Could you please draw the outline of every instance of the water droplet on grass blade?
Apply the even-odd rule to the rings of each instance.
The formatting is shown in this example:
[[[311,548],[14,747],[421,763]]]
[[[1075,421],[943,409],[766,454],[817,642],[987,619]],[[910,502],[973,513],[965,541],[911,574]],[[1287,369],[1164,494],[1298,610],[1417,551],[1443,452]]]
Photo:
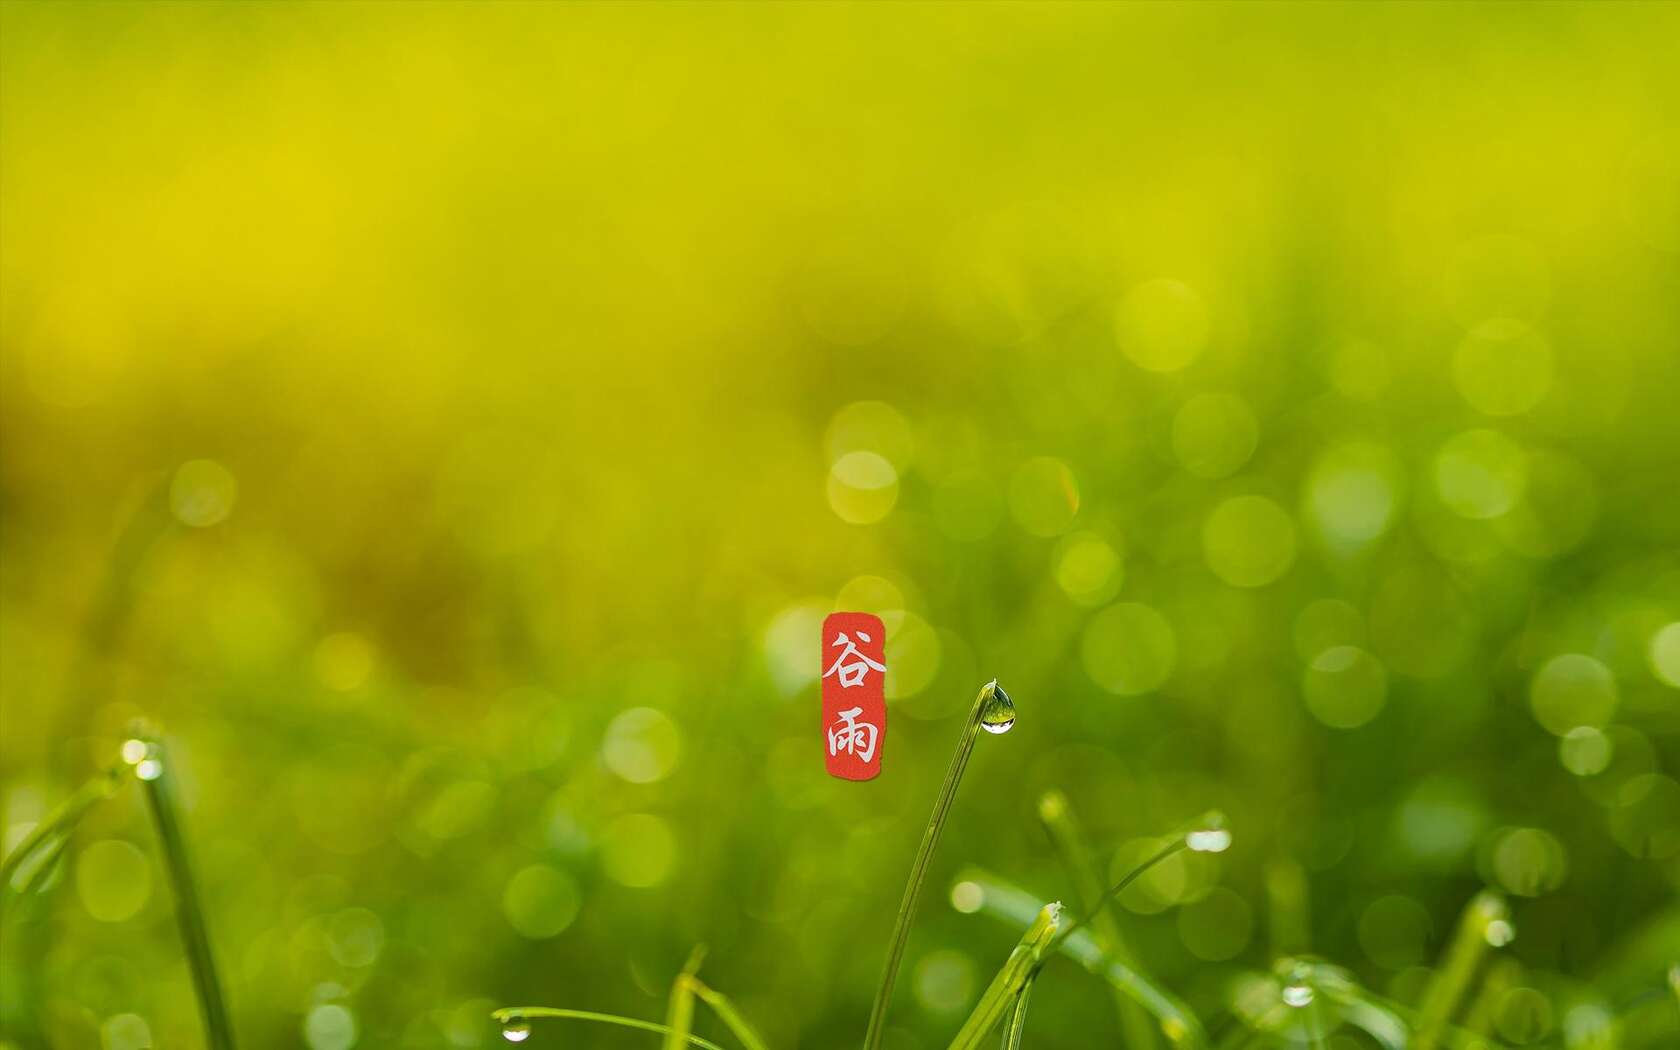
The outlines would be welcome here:
[[[1488,944],[1495,947],[1501,947],[1510,943],[1515,937],[1514,928],[1510,922],[1504,919],[1494,919],[1487,924],[1484,933],[1485,938]]]
[[[981,712],[981,728],[992,734],[1001,734],[1007,732],[1013,727],[1016,718],[1014,706],[1010,698],[1000,685],[994,680],[990,685],[990,693],[983,704]]]
[[[1284,1003],[1292,1007],[1299,1008],[1310,1005],[1314,997],[1313,989],[1305,983],[1292,983],[1285,986],[1282,991],[1282,998]]]
[[[1202,815],[1194,828],[1185,834],[1185,846],[1195,852],[1213,853],[1222,852],[1230,847],[1232,840],[1231,833],[1225,828],[1226,820],[1224,814],[1217,810],[1210,810]]]
[[[1191,851],[1212,853],[1223,852],[1231,845],[1231,833],[1223,829],[1202,829],[1189,832],[1186,836],[1186,845]]]
[[[503,1025],[502,1035],[505,1041],[519,1043],[525,1041],[530,1036],[532,1029],[530,1024],[523,1022],[509,1022]]]
[[[139,762],[135,767],[136,776],[141,780],[150,781],[155,780],[162,774],[163,768],[161,762],[152,758],[148,758]]]

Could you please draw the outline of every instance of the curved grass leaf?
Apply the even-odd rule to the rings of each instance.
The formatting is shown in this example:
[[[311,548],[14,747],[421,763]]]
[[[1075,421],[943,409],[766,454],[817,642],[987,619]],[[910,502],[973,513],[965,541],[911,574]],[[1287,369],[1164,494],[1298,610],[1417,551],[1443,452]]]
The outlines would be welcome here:
[[[493,1011],[492,1017],[504,1026],[534,1019],[572,1019],[614,1025],[662,1034],[667,1034],[672,1030],[666,1025],[625,1016],[562,1008],[538,1007],[508,1007]],[[698,1036],[690,1035],[686,1037],[688,1045],[700,1047],[704,1050],[725,1050],[721,1046]]]
[[[1134,1000],[1157,1019],[1163,1032],[1175,1043],[1190,1048],[1208,1047],[1207,1035],[1200,1022],[1177,997],[1137,970],[1115,960],[1098,945],[1088,932],[1070,928],[1071,932],[1057,936],[1051,949],[1062,953]],[[981,890],[979,911],[1015,925],[1030,922],[1038,910],[1037,900],[1030,894],[980,869],[968,868],[960,876],[960,880],[973,883]]]
[[[1018,1004],[1023,991],[1035,975],[1046,953],[1053,944],[1062,921],[1062,906],[1058,903],[1050,903],[1037,910],[1028,928],[949,1045],[949,1050],[971,1050],[979,1045]]]

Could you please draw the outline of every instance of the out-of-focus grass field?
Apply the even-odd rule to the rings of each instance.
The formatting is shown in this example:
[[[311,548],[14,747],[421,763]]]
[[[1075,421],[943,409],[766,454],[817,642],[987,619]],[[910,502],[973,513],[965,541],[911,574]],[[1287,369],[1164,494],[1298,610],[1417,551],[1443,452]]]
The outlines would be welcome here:
[[[1485,886],[1509,896],[1515,935],[1470,1026],[1497,1043],[1596,1050],[1680,1042],[1666,969],[1680,951],[1680,292],[1680,6],[4,4],[0,19],[0,794],[7,847],[116,752],[131,717],[153,717],[168,734],[236,1026],[245,1047],[492,1047],[492,1006],[541,1002],[656,1018],[692,944],[710,945],[705,971],[781,1049],[857,1046],[910,857],[974,689],[997,675],[1019,704],[1017,728],[976,748],[911,940],[887,1046],[943,1046],[1021,931],[949,906],[950,881],[971,861],[1053,900],[1072,891],[1037,815],[1043,792],[1062,788],[1114,874],[1194,812],[1224,808],[1236,839],[1227,854],[1176,858],[1124,896],[1121,920],[1139,962],[1218,1028],[1240,976],[1291,950],[1321,954],[1394,1001],[1416,1003],[1466,901]],[[44,890],[6,905],[0,1035],[7,1047],[196,1047],[202,1038],[154,837],[132,791],[93,813]],[[823,774],[816,630],[833,608],[879,612],[890,626],[886,771],[865,785]],[[1051,963],[1033,996],[1029,1046],[1116,1045],[1109,993],[1072,965]],[[529,1045],[646,1046],[655,1037],[550,1023]],[[1334,1050],[1374,1045],[1341,1028]]]

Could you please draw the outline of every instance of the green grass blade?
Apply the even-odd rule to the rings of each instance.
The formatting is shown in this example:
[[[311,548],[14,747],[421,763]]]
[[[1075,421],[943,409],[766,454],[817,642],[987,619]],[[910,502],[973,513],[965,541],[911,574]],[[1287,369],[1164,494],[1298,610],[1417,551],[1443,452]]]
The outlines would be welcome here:
[[[694,977],[704,957],[705,951],[704,946],[697,946],[691,953],[683,969],[672,983],[668,1007],[666,1023],[668,1029],[664,1043],[665,1050],[680,1050],[687,1045],[692,1026],[694,1007]]]
[[[1508,910],[1503,897],[1492,891],[1484,890],[1471,900],[1462,914],[1456,933],[1443,961],[1424,992],[1413,1050],[1434,1050],[1461,1000],[1469,988],[1479,964],[1491,941],[1501,939],[1490,935],[1496,923],[1508,925]]]
[[[1163,1032],[1175,1043],[1192,1048],[1207,1048],[1207,1038],[1201,1023],[1177,997],[1136,970],[1113,959],[1082,929],[1063,935],[1057,935],[1051,948],[1071,958],[1087,970],[1130,997],[1157,1019]],[[959,880],[972,883],[981,890],[979,911],[1014,925],[1030,922],[1038,908],[1037,898],[980,869],[968,868],[961,875]]]
[[[1103,898],[1103,885],[1088,840],[1065,795],[1054,789],[1042,795],[1039,804],[1039,815],[1071,881],[1079,914],[1090,914],[1094,940],[1122,964],[1133,965],[1135,960],[1126,943],[1111,907],[1095,908],[1095,902]],[[1157,1029],[1146,1011],[1128,996],[1116,989],[1113,993],[1117,1016],[1127,1050],[1150,1050],[1155,1046]]]
[[[746,1050],[768,1050],[767,1045],[760,1034],[746,1020],[735,1005],[724,995],[695,978],[693,982],[695,994],[710,1007]]]
[[[671,1030],[665,1025],[626,1016],[560,1008],[538,1007],[507,1007],[494,1011],[491,1016],[504,1026],[510,1026],[534,1019],[572,1019],[613,1025],[661,1034],[666,1034]],[[698,1036],[688,1035],[686,1044],[708,1050],[725,1050],[721,1046]]]
[[[8,896],[13,892],[26,895],[51,867],[51,862],[63,848],[85,815],[100,802],[114,794],[121,782],[121,769],[113,769],[90,779],[31,830],[15,848],[0,863],[0,887]],[[14,877],[23,876],[19,884],[14,885]],[[39,862],[32,866],[28,863],[33,858]]]
[[[1003,1050],[1019,1050],[1022,1044],[1027,1010],[1033,985],[1036,979],[1036,971],[1027,977],[1007,1017],[1002,1045]]]
[[[135,766],[150,807],[174,893],[178,923],[192,975],[210,1050],[232,1050],[235,1046],[226,1002],[210,943],[205,915],[190,865],[167,755],[160,741],[147,739]]]
[[[1349,1024],[1364,1031],[1387,1050],[1406,1050],[1411,1036],[1409,1027],[1399,1014],[1370,994],[1345,971],[1337,967],[1312,963],[1313,984],[1319,995],[1336,1007],[1341,1017]]]
[[[885,1019],[903,957],[918,898],[934,853],[981,727],[982,719],[988,708],[996,704],[994,697],[1009,705],[1009,698],[994,680],[981,688],[966,721],[913,863],[893,929],[879,987],[872,1006],[864,1041],[864,1050],[879,1050],[885,1027]]]
[[[1041,962],[1053,943],[1062,920],[1062,909],[1060,903],[1051,903],[1037,910],[1028,929],[998,972],[949,1046],[949,1050],[972,1050],[980,1045],[1018,1001],[1024,986],[1035,976]]]

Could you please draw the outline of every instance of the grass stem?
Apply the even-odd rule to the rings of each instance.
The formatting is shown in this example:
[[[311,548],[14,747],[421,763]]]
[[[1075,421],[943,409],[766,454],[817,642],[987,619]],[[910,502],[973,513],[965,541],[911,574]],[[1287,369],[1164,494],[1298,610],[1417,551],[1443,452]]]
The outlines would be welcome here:
[[[1003,1050],[1021,1050],[1028,1004],[1036,975],[1030,973],[1023,984],[1006,1020],[1002,1044]]]
[[[879,987],[872,1006],[863,1046],[865,1050],[879,1050],[884,1033],[886,1015],[905,950],[919,895],[934,853],[981,727],[983,715],[1000,697],[1005,705],[1011,702],[994,680],[981,688],[962,729],[961,735],[913,863],[893,929]]]
[[[692,978],[694,994],[710,1007],[746,1050],[767,1050],[767,1046],[761,1035],[756,1031],[728,998],[705,984],[697,978]]]
[[[1413,1050],[1432,1050],[1437,1045],[1460,1001],[1470,986],[1481,959],[1490,943],[1490,930],[1497,922],[1508,930],[1507,907],[1503,898],[1495,892],[1484,890],[1471,900],[1463,912],[1453,941],[1448,947],[1446,956],[1427,987],[1421,1004]]]
[[[1062,920],[1062,909],[1060,903],[1051,903],[1040,909],[1033,921],[950,1044],[949,1050],[973,1050],[1018,1003],[1021,992],[1036,975],[1046,954],[1055,942],[1057,930]]]
[[[204,910],[190,866],[169,764],[163,745],[157,739],[144,740],[144,753],[135,764],[136,774],[143,784],[174,892],[177,919],[192,975],[210,1050],[232,1050],[235,1046],[226,1002],[212,952]]]
[[[694,977],[705,955],[704,947],[696,947],[691,953],[683,969],[673,982],[669,1000],[666,1023],[668,1029],[664,1043],[665,1050],[681,1050],[687,1043],[691,1032],[694,1009]]]
[[[1087,838],[1065,794],[1053,789],[1042,796],[1039,803],[1039,816],[1073,886],[1073,895],[1081,914],[1089,914],[1094,940],[1119,962],[1131,966],[1135,961],[1126,943],[1112,908],[1096,908],[1091,905],[1102,897],[1102,882]],[[1127,995],[1115,988],[1113,997],[1124,1044],[1130,1050],[1150,1050],[1156,1045],[1157,1029],[1147,1012]]]
[[[89,780],[31,830],[13,850],[0,863],[0,890],[26,894],[51,867],[51,862],[87,813],[100,802],[114,794],[121,782],[119,769],[114,768]],[[27,863],[37,854],[43,858],[31,868]],[[24,877],[22,883],[14,887],[13,879],[21,873]]]
[[[562,1008],[540,1007],[511,1007],[495,1010],[492,1015],[501,1024],[509,1026],[533,1019],[573,1019],[614,1025],[662,1034],[669,1033],[671,1029],[665,1025],[626,1016]],[[699,1047],[703,1050],[725,1050],[718,1044],[697,1036],[690,1035],[686,1037],[688,1045]]]

